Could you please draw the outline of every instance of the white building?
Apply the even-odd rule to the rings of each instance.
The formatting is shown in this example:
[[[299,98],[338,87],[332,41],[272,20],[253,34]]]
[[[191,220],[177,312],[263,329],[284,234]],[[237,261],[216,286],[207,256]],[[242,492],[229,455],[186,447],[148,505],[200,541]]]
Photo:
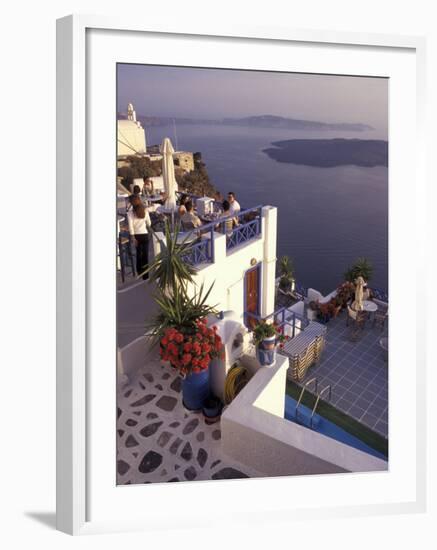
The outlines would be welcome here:
[[[127,110],[127,119],[121,119],[117,121],[117,156],[120,157],[137,154],[146,154],[146,138],[145,131],[140,122],[136,118],[136,113],[132,104],[129,102]]]
[[[199,243],[194,246],[193,253],[197,255],[198,260],[193,262],[198,270],[195,279],[196,285],[192,285],[192,293],[196,292],[201,284],[207,289],[214,283],[208,302],[219,311],[233,311],[242,323],[247,323],[247,312],[263,317],[273,313],[275,302],[275,279],[277,224],[277,207],[265,206],[258,209],[258,217],[248,224],[240,222],[240,226],[234,229],[231,236],[215,231],[213,226],[209,232],[203,232]],[[155,253],[159,252],[159,245],[155,240]]]

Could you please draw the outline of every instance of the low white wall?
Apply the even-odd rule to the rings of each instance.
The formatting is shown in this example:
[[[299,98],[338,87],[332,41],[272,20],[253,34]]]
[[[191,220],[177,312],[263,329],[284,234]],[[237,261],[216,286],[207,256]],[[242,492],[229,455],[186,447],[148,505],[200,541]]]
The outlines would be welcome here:
[[[285,394],[286,376],[288,365],[288,360],[283,357],[277,357],[277,364],[282,364],[272,374],[268,384],[264,384],[263,376],[259,376],[257,382],[261,391],[258,396],[254,401],[253,406],[270,414],[280,418],[284,418],[285,404]]]
[[[123,384],[133,379],[144,366],[148,359],[155,360],[159,357],[158,350],[159,350],[158,346],[154,348],[151,345],[151,339],[149,335],[144,335],[137,338],[122,348],[118,348],[117,359],[117,373],[119,383]]]
[[[328,294],[329,295],[324,296],[318,291],[314,289],[310,288],[309,288],[307,292],[307,296],[308,302],[314,301],[322,304],[327,303],[334,297],[338,294],[336,290],[334,290]]]
[[[381,471],[388,469],[386,462],[283,418],[285,393],[285,379],[288,362],[287,358],[279,356],[274,367],[261,367],[250,381],[224,412],[221,419],[222,441],[223,451],[232,458],[269,476],[315,474],[348,472]]]

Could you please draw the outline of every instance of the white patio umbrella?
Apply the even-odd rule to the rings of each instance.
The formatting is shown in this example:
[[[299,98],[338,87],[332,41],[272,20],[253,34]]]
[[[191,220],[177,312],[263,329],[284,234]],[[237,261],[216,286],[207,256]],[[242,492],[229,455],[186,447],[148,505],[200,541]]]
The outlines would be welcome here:
[[[362,311],[363,309],[363,297],[364,281],[363,277],[359,276],[355,281],[355,287],[356,285],[355,294],[355,300],[352,306],[355,311]]]
[[[164,138],[160,147],[160,151],[163,156],[162,164],[162,168],[164,187],[166,198],[164,206],[164,209],[170,212],[174,212],[177,208],[176,201],[176,192],[178,187],[175,176],[174,163],[173,159],[174,149],[170,140],[168,137]]]

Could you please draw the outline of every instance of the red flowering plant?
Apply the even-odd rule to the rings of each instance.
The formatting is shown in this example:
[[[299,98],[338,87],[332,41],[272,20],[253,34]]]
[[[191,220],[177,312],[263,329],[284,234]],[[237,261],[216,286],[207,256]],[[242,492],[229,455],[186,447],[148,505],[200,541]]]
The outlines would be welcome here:
[[[253,337],[255,345],[260,345],[265,338],[275,337],[275,343],[278,344],[281,349],[284,347],[284,343],[290,338],[284,334],[284,326],[275,322],[271,323],[266,322],[265,320],[261,320],[255,327],[253,331]]]
[[[283,349],[286,341],[290,340],[290,336],[284,334],[284,326],[282,325],[280,326],[275,323],[274,323],[276,331],[277,336],[276,341],[279,346],[280,349]]]
[[[179,329],[174,327],[167,328],[164,332],[163,336],[160,340],[160,353],[161,359],[168,361],[174,368],[178,369],[181,375],[186,375],[192,373],[198,373],[208,368],[209,364],[213,358],[222,356],[223,352],[223,346],[221,338],[217,333],[217,326],[208,327],[206,317],[198,320],[194,322],[194,327],[183,327]]]
[[[192,372],[197,373],[208,368],[210,361],[223,353],[223,346],[221,338],[218,334],[216,326],[208,327],[207,316],[215,313],[215,308],[207,304],[207,300],[212,289],[212,285],[205,294],[202,284],[194,296],[189,297],[185,289],[180,289],[176,287],[171,295],[162,293],[154,298],[160,308],[160,312],[153,323],[153,333],[159,342],[161,359],[168,361],[174,368],[178,369],[181,375],[186,375]]]

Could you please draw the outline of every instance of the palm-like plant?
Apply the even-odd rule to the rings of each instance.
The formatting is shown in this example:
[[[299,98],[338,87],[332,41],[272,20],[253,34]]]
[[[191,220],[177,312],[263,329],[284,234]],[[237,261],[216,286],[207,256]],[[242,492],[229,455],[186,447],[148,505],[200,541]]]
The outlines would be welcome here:
[[[371,263],[367,258],[362,257],[357,259],[357,261],[344,273],[345,280],[354,283],[357,277],[361,276],[367,282],[372,278],[373,272],[373,267]]]
[[[149,273],[150,277],[150,281],[154,281],[163,293],[174,294],[179,290],[185,291],[187,283],[194,282],[193,276],[196,272],[196,268],[187,263],[186,258],[192,244],[186,241],[190,238],[190,233],[179,243],[178,238],[181,224],[177,223],[172,233],[169,222],[166,222],[164,239],[160,240],[161,250],[144,273]],[[155,237],[159,240],[156,233]]]
[[[280,285],[282,289],[286,289],[290,288],[293,280],[294,270],[293,260],[287,256],[282,256],[279,261],[280,281]]]
[[[195,330],[197,321],[212,313],[216,313],[216,306],[211,306],[206,303],[214,286],[214,282],[205,293],[203,283],[193,297],[189,297],[184,289],[175,287],[174,292],[170,294],[160,290],[159,294],[154,298],[160,308],[160,312],[155,318],[149,327],[156,338],[162,336],[167,328],[176,327],[180,330],[188,332]]]

